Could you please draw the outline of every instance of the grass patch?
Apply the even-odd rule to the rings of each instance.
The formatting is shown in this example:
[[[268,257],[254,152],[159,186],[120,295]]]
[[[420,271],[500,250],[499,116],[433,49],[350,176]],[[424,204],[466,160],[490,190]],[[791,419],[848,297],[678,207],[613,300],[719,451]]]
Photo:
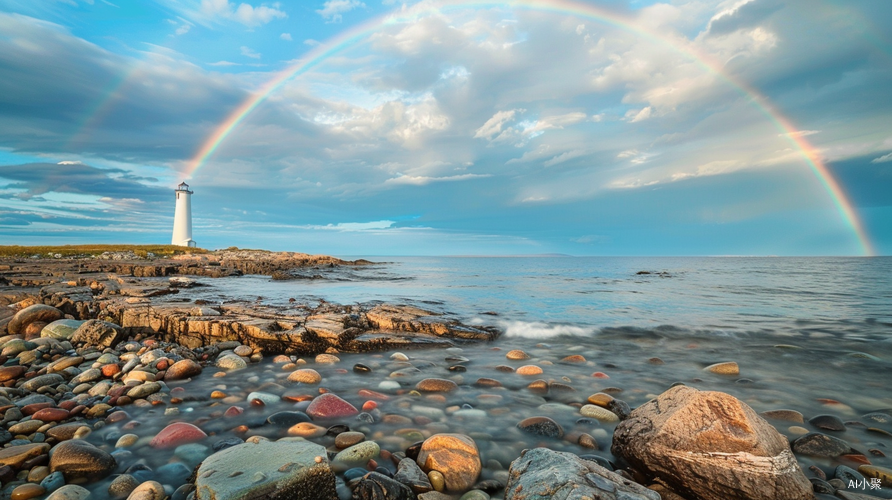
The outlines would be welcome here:
[[[188,253],[197,254],[206,254],[209,250],[198,248],[192,248],[170,245],[121,245],[109,244],[107,245],[75,245],[53,246],[0,246],[0,258],[5,257],[27,258],[36,255],[46,258],[59,255],[63,258],[96,256],[106,252],[124,252],[131,251],[140,257],[146,257],[149,252],[157,256],[169,256]]]

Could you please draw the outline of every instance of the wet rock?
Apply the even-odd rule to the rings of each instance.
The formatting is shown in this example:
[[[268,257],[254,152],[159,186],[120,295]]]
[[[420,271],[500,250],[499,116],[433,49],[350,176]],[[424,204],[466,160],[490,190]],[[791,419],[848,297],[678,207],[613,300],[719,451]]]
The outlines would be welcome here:
[[[355,467],[364,467],[372,459],[378,457],[380,450],[379,445],[373,441],[365,441],[349,447],[336,454],[331,463],[331,467],[337,471],[343,471]]]
[[[409,487],[397,481],[377,472],[370,472],[361,479],[353,491],[353,500],[415,500],[415,495]]]
[[[217,367],[228,371],[232,371],[241,370],[247,368],[247,362],[239,356],[233,355],[226,356],[219,357],[216,363]]]
[[[730,395],[719,392],[701,391],[685,386],[675,386],[632,412],[631,417],[616,428],[611,449],[613,454],[622,457],[635,469],[655,477],[683,497],[693,497],[702,500],[743,500],[753,498],[771,498],[777,500],[804,500],[812,498],[812,486],[800,469],[786,439],[747,405]]]
[[[313,385],[320,383],[322,379],[321,375],[315,370],[307,368],[305,369],[299,369],[288,375],[287,381]]]
[[[553,451],[546,448],[536,448],[531,450],[525,450],[510,466],[508,483],[506,489],[505,500],[538,500],[548,498],[590,498],[602,500],[660,500],[660,495],[590,461],[584,460],[570,453]]]
[[[595,405],[584,405],[580,410],[580,414],[586,417],[595,419],[601,422],[610,423],[619,422],[619,417],[608,409]]]
[[[335,446],[339,449],[345,449],[357,444],[365,440],[365,435],[361,432],[354,432],[348,431],[337,434],[335,441]]]
[[[176,422],[167,426],[158,433],[150,442],[150,446],[154,448],[173,448],[183,444],[199,441],[207,437],[207,434],[195,425],[183,422]]]
[[[270,415],[267,419],[267,423],[281,427],[290,427],[296,424],[310,421],[309,417],[306,413],[298,411],[282,411]]]
[[[111,498],[127,498],[133,490],[141,483],[130,474],[120,474],[110,484],[107,491]]]
[[[761,413],[764,418],[799,423],[804,423],[804,418],[802,414],[796,410],[782,409],[777,410],[772,410]]]
[[[416,389],[423,392],[451,392],[457,390],[458,388],[457,384],[451,380],[436,378],[429,378],[419,381],[416,385]]]
[[[187,379],[200,375],[202,371],[201,365],[193,360],[189,359],[184,359],[172,364],[167,370],[164,379],[166,381],[171,381]]]
[[[532,358],[528,354],[521,350],[511,350],[506,354],[506,358],[510,360],[527,360]]]
[[[20,387],[26,390],[34,392],[44,387],[53,387],[65,381],[62,375],[55,373],[50,374],[40,375],[32,378],[23,383]]]
[[[117,465],[115,458],[108,453],[84,441],[75,439],[66,441],[57,445],[54,449],[50,461],[50,468],[52,472],[62,472],[68,482],[77,479],[95,480],[103,478],[113,472]]]
[[[482,466],[476,444],[472,438],[462,434],[436,434],[425,440],[420,449],[417,462],[421,469],[428,472],[435,471],[441,473],[444,477],[446,489],[452,491],[464,491],[471,488],[479,476]]]
[[[528,376],[532,376],[542,374],[543,372],[542,368],[536,365],[526,365],[520,367],[516,369],[515,373],[519,375]]]
[[[405,458],[399,461],[398,469],[393,478],[409,487],[416,494],[424,493],[432,490],[433,488],[428,477],[413,459],[409,458]]]
[[[145,481],[133,490],[127,498],[129,500],[164,500],[167,496],[162,485],[155,481]]]
[[[534,417],[529,417],[518,423],[517,427],[526,432],[546,437],[561,438],[564,434],[563,428],[551,418],[542,416],[536,416]]]
[[[25,462],[48,452],[50,448],[49,444],[43,443],[35,443],[31,444],[26,444],[11,446],[6,448],[0,449],[0,466],[9,466],[14,469],[20,469]]]
[[[260,441],[256,443],[249,442],[225,449],[205,459],[197,471],[195,500],[245,500],[259,498],[271,500],[336,500],[335,478],[330,468],[325,450],[322,446],[306,441]]]
[[[840,439],[820,433],[810,433],[793,441],[792,446],[793,452],[803,455],[819,457],[836,457],[851,453],[851,446],[846,442]]]
[[[358,414],[359,412],[353,405],[334,394],[330,393],[318,395],[307,408],[306,412],[313,420],[326,420],[340,418],[350,417]]]
[[[13,366],[6,366],[0,367],[0,383],[2,383],[10,380],[14,380],[20,377],[27,371],[27,367],[18,365]]]
[[[858,466],[858,472],[866,477],[879,479],[883,487],[888,488],[892,487],[892,468],[883,467],[875,465],[866,464]]]
[[[841,419],[833,415],[819,415],[809,419],[809,423],[821,429],[833,431],[845,431],[846,429],[845,425]]]
[[[702,370],[712,373],[723,375],[740,375],[739,365],[735,362],[721,362],[706,367]]]
[[[35,322],[48,324],[52,322],[63,318],[64,314],[58,309],[54,307],[42,304],[34,304],[23,309],[15,314],[7,325],[7,332],[11,335],[17,335],[24,334],[27,326]]]
[[[85,322],[83,321],[66,319],[60,319],[50,323],[41,330],[40,336],[46,338],[51,338],[59,340],[69,340],[77,330]]]
[[[46,500],[86,500],[90,495],[90,491],[78,485],[69,484],[60,488],[47,497]]]

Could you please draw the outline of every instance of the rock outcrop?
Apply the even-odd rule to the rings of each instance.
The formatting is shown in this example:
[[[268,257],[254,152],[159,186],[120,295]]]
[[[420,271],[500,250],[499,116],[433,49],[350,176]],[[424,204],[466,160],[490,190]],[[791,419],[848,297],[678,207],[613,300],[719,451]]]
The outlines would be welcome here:
[[[635,410],[615,430],[611,452],[624,459],[637,471],[656,480],[685,498],[701,500],[746,500],[756,498],[779,500],[808,500],[813,498],[812,486],[801,470],[786,439],[746,404],[725,393],[698,390],[684,386],[676,386]]]
[[[505,500],[542,500],[554,498],[589,498],[603,500],[660,500],[659,494],[629,480],[590,461],[585,460],[570,453],[554,451],[546,448],[537,448],[530,450],[526,450],[511,463]]]

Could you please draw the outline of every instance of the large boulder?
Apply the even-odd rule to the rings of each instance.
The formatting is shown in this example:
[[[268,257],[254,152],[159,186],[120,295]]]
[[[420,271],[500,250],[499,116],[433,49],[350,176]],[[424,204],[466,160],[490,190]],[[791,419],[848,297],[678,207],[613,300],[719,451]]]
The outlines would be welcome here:
[[[124,330],[119,326],[112,323],[94,319],[84,322],[74,333],[70,339],[73,344],[81,343],[85,343],[89,345],[105,347],[114,347],[126,337]]]
[[[41,330],[40,336],[46,338],[53,338],[59,340],[69,340],[74,333],[84,322],[83,321],[68,319],[62,319],[51,322]]]
[[[335,476],[330,467],[325,447],[306,441],[295,441],[282,440],[274,442],[266,441],[243,443],[220,451],[205,459],[197,470],[195,500],[245,500],[261,498],[268,500],[336,500]]]
[[[571,453],[553,451],[546,448],[537,448],[530,450],[526,450],[510,464],[505,500],[545,500],[555,498],[590,498],[602,500],[660,500],[659,494],[629,480],[590,461],[582,459]]]
[[[417,458],[417,463],[425,472],[436,471],[442,473],[445,479],[445,485],[448,490],[458,492],[470,489],[475,483],[481,471],[482,466],[477,446],[473,439],[463,434],[435,434],[424,441]]]
[[[684,386],[675,386],[632,412],[630,417],[617,427],[613,436],[612,453],[625,459],[632,467],[666,485],[685,498],[701,500],[744,500],[756,498],[779,500],[805,500],[813,498],[812,486],[801,470],[790,448],[788,441],[746,404],[725,393],[699,390]]]
[[[7,330],[10,335],[24,335],[29,325],[34,324],[41,324],[45,325],[57,320],[62,319],[64,315],[60,310],[54,307],[42,304],[34,304],[23,309],[16,313],[7,325]]]

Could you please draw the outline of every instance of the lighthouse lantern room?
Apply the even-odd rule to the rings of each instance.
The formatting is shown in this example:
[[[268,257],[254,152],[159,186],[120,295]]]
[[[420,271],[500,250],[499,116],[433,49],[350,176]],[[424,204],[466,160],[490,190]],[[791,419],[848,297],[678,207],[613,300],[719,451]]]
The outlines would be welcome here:
[[[177,186],[175,191],[176,195],[176,202],[172,241],[172,245],[191,247],[195,247],[198,245],[192,239],[191,202],[191,196],[193,192],[189,190],[189,186],[184,182]]]

